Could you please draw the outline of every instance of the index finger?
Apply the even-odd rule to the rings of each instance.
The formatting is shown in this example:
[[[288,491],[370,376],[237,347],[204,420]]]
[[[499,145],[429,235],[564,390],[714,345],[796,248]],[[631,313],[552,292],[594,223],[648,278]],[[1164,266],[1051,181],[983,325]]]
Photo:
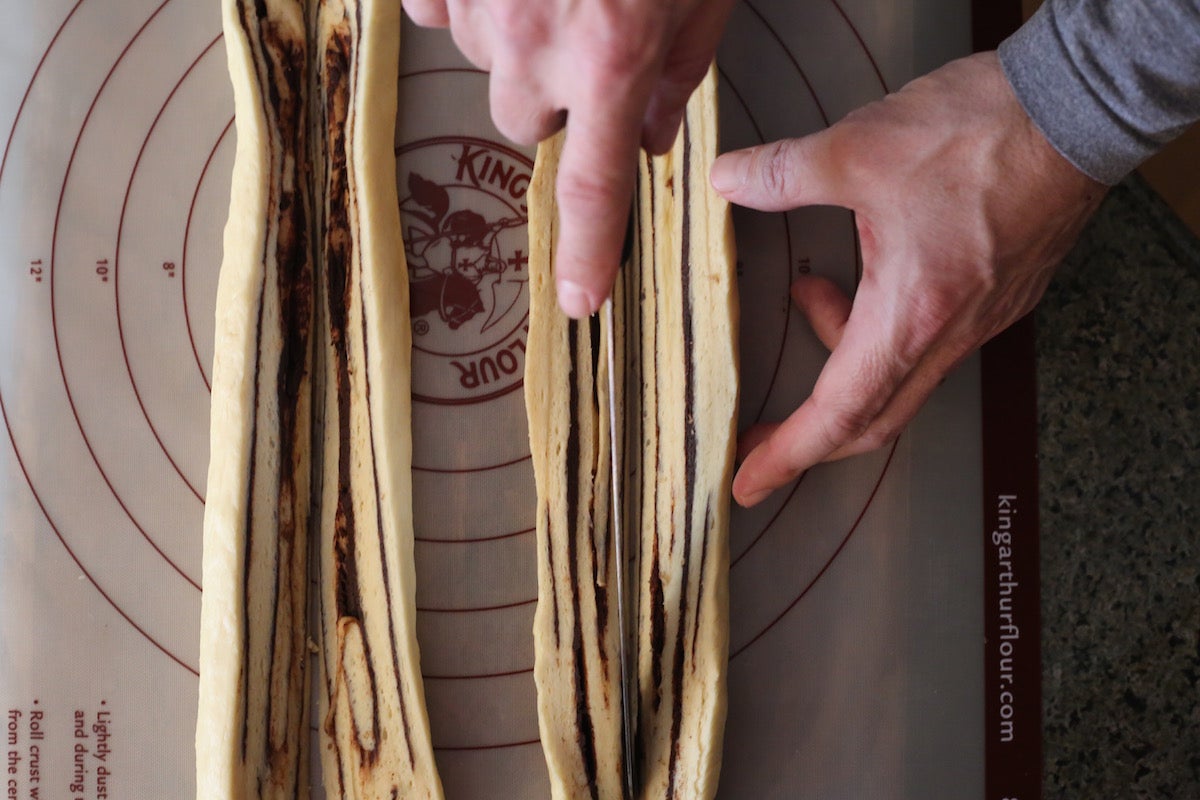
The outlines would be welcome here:
[[[556,189],[559,219],[559,237],[556,247],[555,273],[560,307],[571,317],[584,317],[596,311],[610,292],[619,263],[634,188],[643,114],[647,100],[638,92],[613,92],[605,100],[571,107],[568,114],[566,135],[560,160]]]

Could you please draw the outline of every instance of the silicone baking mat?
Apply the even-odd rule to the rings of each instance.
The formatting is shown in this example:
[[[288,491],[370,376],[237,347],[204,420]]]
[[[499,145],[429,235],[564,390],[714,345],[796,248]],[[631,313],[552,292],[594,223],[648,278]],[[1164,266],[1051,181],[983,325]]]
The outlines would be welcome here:
[[[235,136],[217,3],[190,0],[44,0],[13,11],[0,32],[0,342],[0,397],[6,429],[0,451],[0,705],[5,714],[8,798],[192,797],[201,532],[207,458],[213,309]],[[736,511],[732,528],[730,708],[721,791],[722,798],[980,797],[984,776],[983,509],[979,367],[973,360],[946,383],[910,430],[885,451],[815,469],[752,511]],[[525,205],[532,152],[507,143],[487,121],[487,78],[460,59],[447,34],[405,27],[396,154],[413,298],[417,601],[423,673],[439,765],[449,798],[544,798],[548,793],[536,722],[530,630],[536,595],[531,470],[520,387],[527,319]],[[731,148],[813,131],[901,84],[932,61],[967,50],[966,10],[946,0],[751,0],[737,5],[720,56],[723,147]],[[737,213],[744,377],[741,422],[782,417],[806,395],[826,354],[788,301],[788,284],[799,272],[816,271],[853,288],[858,259],[850,214],[826,207],[779,214]],[[451,237],[446,217],[463,212],[474,234]]]

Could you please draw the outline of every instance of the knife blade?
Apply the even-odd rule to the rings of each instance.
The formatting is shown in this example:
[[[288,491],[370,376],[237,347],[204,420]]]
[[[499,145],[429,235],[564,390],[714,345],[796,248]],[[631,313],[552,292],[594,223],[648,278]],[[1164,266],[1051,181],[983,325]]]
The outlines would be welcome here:
[[[618,438],[617,433],[614,315],[611,296],[602,304],[607,331],[608,405],[610,431],[610,452],[611,474],[610,509],[616,561],[616,589],[618,613],[619,657],[619,676],[621,687],[621,709],[623,744],[623,772],[627,796],[633,799],[636,784],[635,757],[633,745],[632,669],[627,616],[628,611],[627,562],[622,497]]]
[[[634,649],[630,639],[631,625],[628,619],[629,607],[628,566],[625,518],[622,497],[622,465],[617,422],[617,408],[616,341],[613,306],[614,283],[613,290],[603,304],[602,311],[606,328],[609,435],[611,475],[610,505],[616,564],[616,587],[618,614],[619,656],[619,676],[621,688],[621,710],[623,745],[623,773],[627,800],[634,800],[637,783],[636,754],[634,748],[634,709],[633,702],[636,674],[633,661]],[[621,257],[621,270],[627,266],[632,253],[634,226],[633,213],[631,209]]]

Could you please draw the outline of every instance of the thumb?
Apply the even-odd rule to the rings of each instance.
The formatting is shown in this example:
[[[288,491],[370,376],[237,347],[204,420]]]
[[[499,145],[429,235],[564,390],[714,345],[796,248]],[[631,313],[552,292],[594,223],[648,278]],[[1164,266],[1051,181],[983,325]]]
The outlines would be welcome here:
[[[711,170],[710,179],[715,190],[729,201],[739,205],[764,211],[781,211],[807,205],[849,205],[840,191],[840,181],[835,177],[834,163],[831,157],[828,132],[822,131],[804,138],[786,139],[724,154],[717,158]]]

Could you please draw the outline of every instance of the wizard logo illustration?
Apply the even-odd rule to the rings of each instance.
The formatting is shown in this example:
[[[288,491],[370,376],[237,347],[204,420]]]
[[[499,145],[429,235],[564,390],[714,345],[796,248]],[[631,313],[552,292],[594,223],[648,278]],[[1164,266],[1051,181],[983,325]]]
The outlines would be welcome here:
[[[468,137],[439,137],[400,148],[401,217],[409,278],[413,340],[414,398],[436,403],[480,402],[518,388],[521,384],[528,305],[528,259],[527,212],[524,200],[532,165],[521,153],[496,143]]]

